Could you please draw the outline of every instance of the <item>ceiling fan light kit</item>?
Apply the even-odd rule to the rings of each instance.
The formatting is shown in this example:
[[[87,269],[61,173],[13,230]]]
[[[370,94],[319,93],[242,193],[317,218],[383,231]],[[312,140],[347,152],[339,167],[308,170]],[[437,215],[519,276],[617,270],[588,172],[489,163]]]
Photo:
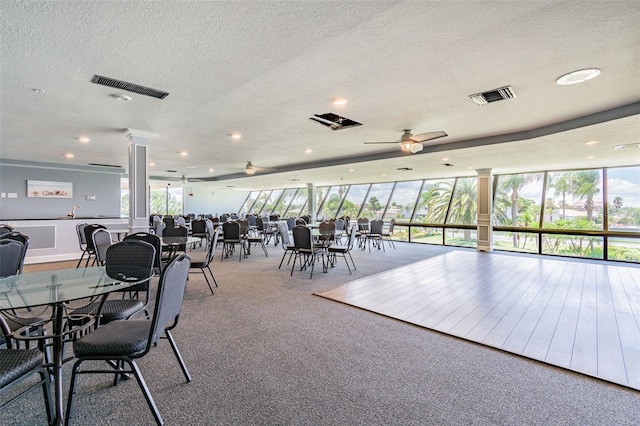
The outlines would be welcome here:
[[[404,129],[400,141],[390,142],[365,142],[365,144],[384,144],[395,143],[399,144],[401,149],[403,152],[418,153],[424,149],[423,142],[424,142],[448,136],[446,132],[442,131],[428,132],[415,135],[412,134],[410,129]]]

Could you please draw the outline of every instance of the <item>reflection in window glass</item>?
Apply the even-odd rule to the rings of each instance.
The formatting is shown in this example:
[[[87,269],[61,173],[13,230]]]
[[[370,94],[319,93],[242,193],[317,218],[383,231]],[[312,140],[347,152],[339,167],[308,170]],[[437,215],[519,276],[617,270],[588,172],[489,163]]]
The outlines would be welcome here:
[[[284,217],[285,212],[296,193],[298,189],[293,188],[284,190],[282,195],[273,209],[273,213]]]
[[[389,220],[393,218],[400,221],[410,221],[422,183],[422,181],[408,181],[406,182],[397,182],[387,208],[384,218],[385,220]]]
[[[318,206],[317,220],[330,219],[335,217],[341,202],[348,188],[348,185],[339,185],[341,186],[324,187],[321,198],[320,192],[318,189],[317,208]]]
[[[129,182],[128,178],[121,178],[120,202],[120,217],[129,217]],[[153,210],[150,210],[150,212],[153,216]]]
[[[413,220],[415,222],[423,222],[428,223],[443,224],[444,222],[448,206],[451,198],[453,186],[455,181],[454,179],[446,179],[444,180],[431,180],[425,181],[416,209]]]
[[[640,166],[627,167],[607,169],[607,182],[608,230],[620,232],[640,232]]]
[[[596,230],[603,230],[602,177],[602,169],[596,170],[583,170],[548,173],[546,204],[551,204],[545,208],[544,228],[563,229]]]
[[[266,200],[262,210],[262,214],[265,215],[271,214],[276,206],[281,194],[282,194],[283,190],[273,190],[269,196]]]
[[[372,219],[380,219],[383,213],[393,186],[393,183],[384,183],[380,184],[372,184],[367,199],[362,208],[360,215],[360,217],[366,217]]]
[[[302,209],[306,206],[307,202],[308,193],[306,189],[298,189],[297,193],[296,193],[291,202],[288,208],[284,214],[285,217],[298,217],[305,213],[301,213]]]
[[[542,254],[552,254],[564,256],[589,258],[596,259],[603,259],[603,237],[595,236],[573,235],[542,234]]]
[[[370,186],[369,183],[365,185],[352,185],[347,193],[339,213],[340,216],[348,216],[352,218],[360,217],[359,215],[366,196]]]
[[[449,213],[446,223],[451,224],[456,224],[475,225],[477,222],[477,178],[458,178],[456,183],[454,192],[449,209]]]

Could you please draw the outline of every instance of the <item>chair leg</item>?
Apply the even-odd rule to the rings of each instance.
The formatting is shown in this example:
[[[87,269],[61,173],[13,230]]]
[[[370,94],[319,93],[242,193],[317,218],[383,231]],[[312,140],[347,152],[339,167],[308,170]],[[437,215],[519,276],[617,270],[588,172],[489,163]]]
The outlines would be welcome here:
[[[355,270],[357,269],[354,261],[353,260],[353,259],[349,251],[346,253],[349,255],[349,259],[350,258],[353,265],[353,269]],[[346,257],[345,255],[345,259],[346,261]]]
[[[42,381],[42,388],[45,405],[47,416],[48,424],[52,426],[54,419],[54,413],[51,396],[50,381],[50,377],[49,373],[46,368],[43,367],[39,372],[40,377]]]
[[[158,425],[163,425],[164,423],[159,411],[144,379],[138,367],[136,362],[133,360],[125,360],[129,365],[134,373],[136,379],[144,395],[149,407],[151,410]]]
[[[209,280],[205,271],[204,268],[201,268],[201,272],[202,272],[208,286],[209,287],[212,294],[213,296],[214,292]]]
[[[211,276],[213,280],[216,287],[219,287],[216,279],[211,269],[210,268],[208,264],[207,267],[207,268],[210,273]]]
[[[165,334],[167,339],[168,340],[179,363],[183,373],[187,381],[191,383],[192,379],[187,368],[185,363],[175,342],[172,335],[169,330],[165,330]]]

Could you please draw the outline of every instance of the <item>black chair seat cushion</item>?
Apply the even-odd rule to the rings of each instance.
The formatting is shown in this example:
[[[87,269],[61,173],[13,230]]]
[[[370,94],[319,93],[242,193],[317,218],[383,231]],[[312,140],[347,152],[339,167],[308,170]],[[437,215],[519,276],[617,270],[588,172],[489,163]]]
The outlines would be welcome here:
[[[104,305],[102,309],[101,322],[104,324],[113,321],[127,319],[136,313],[142,310],[144,306],[144,302],[142,300],[130,299],[110,299],[104,302]],[[99,306],[99,302],[94,302],[86,306],[73,311],[74,314],[94,314],[97,310]]]
[[[329,252],[344,253],[346,253],[349,249],[348,247],[344,246],[329,246],[328,249]]]
[[[25,374],[40,366],[43,361],[42,352],[37,348],[31,349],[4,349],[0,350],[0,389],[16,380]]]
[[[104,357],[132,356],[144,352],[147,346],[152,321],[140,320],[125,320],[123,321],[114,321],[102,326],[74,342],[73,346],[76,357],[89,357],[93,356]]]

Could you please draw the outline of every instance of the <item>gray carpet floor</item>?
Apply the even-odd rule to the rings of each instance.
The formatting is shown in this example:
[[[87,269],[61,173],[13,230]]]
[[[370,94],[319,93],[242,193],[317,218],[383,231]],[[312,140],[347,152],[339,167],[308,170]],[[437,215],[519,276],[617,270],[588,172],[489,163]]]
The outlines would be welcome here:
[[[308,273],[277,268],[283,251],[270,245],[268,259],[259,249],[240,263],[236,257],[220,263],[219,252],[213,265],[220,286],[212,297],[200,273],[191,274],[180,320],[174,334],[194,381],[187,384],[166,340],[138,363],[167,425],[640,425],[640,393],[629,389],[422,328],[312,295],[346,282],[457,249],[396,243],[397,250],[367,252],[355,250],[353,254],[358,268],[351,276],[342,262],[325,274],[317,271],[312,280]],[[113,388],[108,377],[94,376],[81,378],[73,425],[138,425],[155,424],[135,381],[126,381]],[[0,425],[31,425],[46,424],[40,393],[34,392],[0,412]],[[65,366],[65,389],[71,365]],[[61,267],[64,263],[45,267]],[[190,254],[201,255],[198,249]]]

